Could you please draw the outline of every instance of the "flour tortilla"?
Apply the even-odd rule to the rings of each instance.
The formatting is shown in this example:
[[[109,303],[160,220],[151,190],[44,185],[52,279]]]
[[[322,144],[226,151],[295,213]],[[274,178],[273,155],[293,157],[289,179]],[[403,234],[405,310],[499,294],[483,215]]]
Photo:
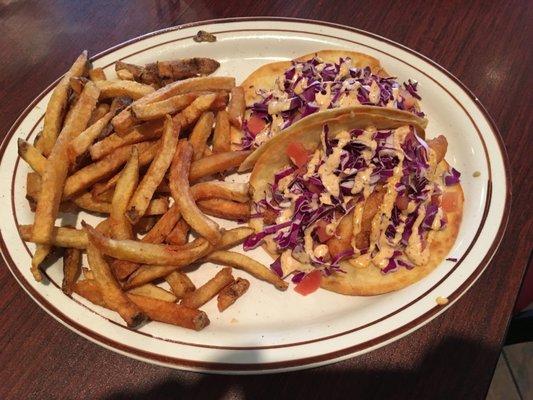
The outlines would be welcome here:
[[[381,294],[401,289],[418,281],[430,273],[442,262],[453,246],[457,237],[462,217],[464,198],[461,186],[457,184],[445,188],[445,192],[456,192],[458,201],[456,209],[446,213],[447,217],[447,224],[443,230],[431,233],[433,240],[430,246],[430,259],[428,263],[421,266],[417,266],[410,270],[402,267],[395,271],[388,274],[383,274],[380,269],[372,265],[365,267],[355,267],[346,261],[341,264],[344,273],[335,273],[328,277],[323,277],[321,286],[325,289],[342,294],[367,296]],[[285,151],[289,143],[297,141],[303,144],[306,149],[313,151],[320,147],[322,127],[327,124],[332,137],[343,130],[362,129],[372,125],[379,129],[393,129],[407,124],[405,120],[396,120],[393,112],[389,115],[367,114],[354,110],[337,116],[335,112],[330,119],[325,114],[317,121],[298,130],[286,131],[271,140],[255,163],[250,179],[250,187],[253,201],[257,202],[263,199],[273,181],[275,173],[291,163]],[[273,258],[278,256],[275,244],[271,239],[267,238],[264,247]],[[250,221],[250,225],[258,233],[263,229],[263,222],[261,218],[254,218]],[[448,168],[448,164],[443,160],[437,167],[442,170]]]
[[[361,113],[372,113],[382,115],[393,115],[389,112],[394,112],[395,118],[404,120],[408,123],[417,127],[420,135],[424,136],[424,130],[427,125],[427,119],[416,116],[410,112],[374,106],[354,106],[356,107],[336,108],[312,114],[298,121],[284,131],[295,132],[313,124],[317,121],[331,118],[345,113],[349,110],[355,110],[359,109]],[[291,61],[283,61],[264,65],[252,73],[241,85],[244,89],[246,106],[249,107],[261,99],[256,90],[271,90],[275,88],[277,78],[282,76],[284,72],[292,66]],[[296,58],[295,61],[305,61],[317,56],[326,62],[337,63],[340,57],[351,57],[354,66],[359,68],[369,66],[374,74],[385,77],[389,76],[378,60],[371,56],[356,52],[336,50],[323,50]],[[266,150],[266,146],[280,135],[276,135],[249,156],[239,168],[240,173],[251,169],[262,153]],[[242,139],[242,132],[233,131],[232,136],[232,143],[240,143]],[[385,113],[378,110],[386,110]]]

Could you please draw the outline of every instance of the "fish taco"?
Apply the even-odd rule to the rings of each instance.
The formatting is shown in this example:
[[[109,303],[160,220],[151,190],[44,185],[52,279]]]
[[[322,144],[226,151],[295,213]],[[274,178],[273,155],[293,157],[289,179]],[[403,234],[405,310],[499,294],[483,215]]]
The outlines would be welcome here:
[[[399,118],[394,109],[365,114],[359,106],[340,111],[334,110],[321,113],[312,124],[279,134],[258,158],[250,178],[253,205],[251,225],[257,232],[245,242],[245,250],[262,245],[275,258],[271,268],[282,277],[291,277],[299,293],[306,294],[318,287],[348,295],[375,295],[400,289],[416,282],[428,274],[443,261],[455,242],[461,222],[464,198],[459,180],[460,174],[446,162],[447,139],[441,136],[425,141],[423,129],[417,124],[417,117]]]

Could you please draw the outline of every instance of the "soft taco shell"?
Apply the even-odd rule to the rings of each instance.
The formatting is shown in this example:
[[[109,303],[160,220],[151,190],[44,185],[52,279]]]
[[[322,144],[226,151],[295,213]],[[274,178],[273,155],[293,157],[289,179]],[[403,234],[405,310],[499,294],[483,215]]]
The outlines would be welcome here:
[[[323,279],[321,286],[325,289],[347,295],[358,295],[367,296],[381,294],[400,289],[418,281],[427,275],[438,266],[450,251],[457,237],[462,217],[464,198],[461,186],[457,184],[445,188],[445,192],[455,193],[457,197],[456,208],[447,212],[447,224],[444,230],[432,232],[433,240],[430,246],[430,259],[428,263],[409,270],[402,268],[388,274],[382,274],[378,268],[371,265],[363,268],[355,267],[346,261],[342,265],[342,269],[347,273],[335,273],[328,277]],[[274,174],[279,170],[290,163],[286,150],[288,144],[294,141],[298,141],[303,144],[306,149],[313,151],[320,145],[323,124],[328,124],[330,134],[334,137],[341,130],[362,129],[372,125],[379,129],[392,129],[413,123],[405,120],[398,120],[393,118],[393,114],[365,113],[359,107],[339,115],[332,114],[328,120],[327,115],[323,115],[313,124],[306,124],[305,129],[294,129],[290,128],[268,142],[259,156],[250,177],[250,186],[253,201],[257,202],[261,200],[273,181]],[[250,226],[258,232],[263,229],[263,222],[261,218],[255,218],[250,221]],[[264,247],[271,256],[276,257],[276,247],[272,240],[267,240]],[[449,167],[444,159],[437,167],[443,169]],[[379,110],[394,111],[377,107],[373,107]]]

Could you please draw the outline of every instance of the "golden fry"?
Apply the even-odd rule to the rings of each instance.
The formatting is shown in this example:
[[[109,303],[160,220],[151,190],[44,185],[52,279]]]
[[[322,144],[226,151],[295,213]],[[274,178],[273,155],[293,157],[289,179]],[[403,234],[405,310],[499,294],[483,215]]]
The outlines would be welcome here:
[[[187,293],[182,299],[180,304],[187,307],[197,309],[214,297],[225,287],[235,280],[232,275],[232,268],[223,268],[211,279],[203,285],[198,288],[193,292]]]
[[[94,68],[90,70],[89,70],[88,74],[90,79],[93,81],[106,81],[107,79],[105,73],[102,68]]]
[[[102,140],[93,144],[90,148],[89,151],[93,160],[98,160],[108,155],[120,147],[131,144],[142,142],[149,140],[158,139],[161,135],[163,131],[163,125],[162,121],[150,121],[135,127],[124,136],[120,136],[115,133],[110,135]]]
[[[96,282],[103,296],[105,303],[118,312],[130,328],[136,326],[146,319],[145,314],[133,303],[129,299],[122,290],[111,273],[108,265],[98,249],[93,244],[89,243],[87,249],[88,260]]]
[[[34,225],[33,238],[37,243],[46,243],[50,239],[61,200],[69,165],[67,155],[68,142],[84,130],[97,101],[99,91],[92,82],[87,82],[78,101],[69,114],[47,161],[46,167],[42,176],[43,180],[42,188],[36,208]]]
[[[88,239],[87,235],[84,231],[72,228],[60,227],[54,227],[49,243],[54,246],[71,248],[84,249],[87,247]],[[19,228],[19,232],[23,240],[26,241],[32,242],[32,235],[33,225],[21,225]]]
[[[79,249],[71,248],[66,248],[63,257],[63,273],[62,290],[65,294],[70,295],[72,294],[74,285],[78,279],[81,273],[81,267],[82,253]]]
[[[79,135],[75,138],[70,141],[68,147],[68,154],[69,160],[72,164],[76,159],[76,158],[88,150],[91,145],[107,126],[113,115],[112,111],[108,113],[86,129]]]
[[[18,145],[18,153],[21,158],[28,163],[32,169],[40,175],[43,175],[45,170],[46,166],[47,159],[33,146],[31,144],[20,138],[19,138],[17,143]]]
[[[68,198],[86,189],[96,182],[107,177],[126,163],[130,156],[133,147],[136,147],[139,153],[141,153],[152,145],[150,141],[122,147],[116,150],[111,154],[100,160],[77,171],[66,179],[64,186],[63,197]]]
[[[216,198],[234,201],[242,203],[246,203],[250,200],[249,193],[249,185],[246,183],[237,183],[218,181],[211,181],[209,182],[204,182],[198,183],[191,187],[191,192],[193,197],[196,201]]]
[[[128,290],[128,294],[131,294],[143,296],[168,302],[175,302],[178,298],[173,294],[168,291],[153,284],[148,283],[141,286],[136,287]]]
[[[203,157],[204,152],[207,146],[207,142],[211,133],[214,121],[214,114],[211,112],[204,112],[198,120],[189,137],[189,142],[193,148],[194,154],[194,161],[198,160]]]
[[[129,71],[125,69],[121,69],[116,71],[117,77],[122,80],[134,80],[134,78],[133,74]]]
[[[145,243],[149,243],[158,244],[163,243],[166,237],[171,231],[181,217],[181,213],[177,204],[174,204],[157,222],[151,230],[143,237],[142,241]]]
[[[241,203],[219,198],[211,198],[197,201],[198,208],[203,212],[208,215],[224,219],[236,221],[247,221],[250,217],[250,205],[247,203]]]
[[[143,296],[128,294],[128,298],[141,308],[151,320],[162,322],[182,327],[199,331],[206,327],[210,323],[206,313],[200,310],[192,309],[183,306],[179,304],[167,302]]]
[[[175,296],[179,299],[183,298],[187,293],[192,292],[196,289],[195,285],[193,283],[187,275],[178,271],[174,271],[166,276],[165,279],[171,288],[171,289]]]
[[[218,294],[217,299],[217,306],[219,311],[222,312],[234,303],[240,297],[248,290],[250,284],[248,280],[241,278],[237,278],[234,282],[227,286]]]
[[[226,152],[231,150],[230,135],[230,130],[229,117],[226,111],[222,110],[217,113],[214,131],[213,138],[213,142],[212,147],[213,153],[219,153]]]
[[[246,106],[245,104],[244,87],[238,86],[231,89],[231,94],[230,101],[228,107],[229,120],[231,124],[237,128],[241,129],[245,110]]]
[[[52,246],[45,244],[37,244],[35,252],[32,257],[31,266],[31,271],[36,281],[42,281],[42,274],[39,268],[41,264],[48,255],[52,249]]]
[[[198,97],[198,93],[185,93],[187,94],[177,95],[164,100],[147,104],[137,104],[132,106],[132,111],[136,118],[140,120],[152,120],[162,118],[167,114],[173,114],[184,109],[188,106]]]
[[[88,126],[90,126],[100,119],[110,111],[110,105],[106,103],[98,103],[94,110],[88,123]]]
[[[134,81],[117,80],[115,81],[95,81],[95,83],[100,90],[100,99],[112,98],[116,97],[125,96],[136,100],[155,91],[155,90],[152,86],[139,83]]]
[[[69,70],[59,82],[54,90],[48,103],[45,115],[43,129],[38,142],[38,150],[46,156],[50,155],[61,129],[64,112],[67,106],[70,83],[70,78],[75,77],[82,76],[86,70],[87,60],[87,51],[84,51],[76,60]]]
[[[190,228],[186,221],[180,219],[175,225],[172,229],[170,233],[166,237],[165,242],[169,244],[178,245],[183,245],[188,242],[188,234]]]
[[[170,246],[166,245],[145,243],[131,240],[115,240],[104,236],[88,225],[83,222],[81,222],[89,236],[90,240],[105,254],[118,259],[144,264],[163,265],[171,265],[181,267],[189,264],[206,255],[210,248],[209,243],[202,238],[196,239],[193,243],[195,247],[190,245],[180,246]]]
[[[126,165],[122,171],[117,183],[114,193],[111,205],[110,220],[112,237],[116,239],[133,239],[132,227],[125,214],[129,202],[137,186],[139,178],[139,157],[137,149],[133,147],[130,158]]]
[[[139,167],[141,168],[151,163],[154,158],[158,152],[161,144],[159,141],[153,141],[149,147],[140,153],[139,158]],[[120,173],[116,173],[115,175],[104,183],[98,183],[94,184],[91,191],[94,197],[98,198],[114,188],[120,176]]]
[[[129,277],[125,287],[133,287],[141,285],[145,283],[151,282],[156,279],[165,277],[174,271],[178,270],[180,266],[168,266],[142,265]],[[216,247],[216,250],[225,250],[241,243],[254,232],[253,229],[246,227],[241,227],[240,228],[236,228],[224,232],[221,240]],[[213,251],[212,245],[206,253]]]
[[[155,191],[163,179],[172,161],[178,141],[180,130],[180,126],[175,124],[168,115],[165,122],[164,132],[161,145],[161,149],[150,165],[148,170],[137,188],[130,201],[126,215],[132,224],[135,224],[145,213],[149,203]]]
[[[228,171],[238,167],[247,157],[250,153],[250,151],[229,151],[231,152],[220,153],[209,156],[193,162],[190,168],[189,179],[190,182],[194,182],[199,180],[202,178],[219,173]]]
[[[216,244],[221,238],[221,233],[217,224],[202,213],[196,205],[191,195],[189,185],[188,176],[192,158],[192,146],[186,141],[181,141],[176,150],[170,171],[170,178],[169,182],[172,195],[175,201],[178,205],[185,221],[197,232],[208,240],[212,244]]]
[[[270,283],[280,290],[285,290],[288,288],[288,284],[284,281],[276,274],[267,267],[249,257],[239,253],[227,251],[216,251],[205,257],[205,260],[224,265],[228,265],[247,272],[259,279]]]
[[[204,112],[208,110],[216,99],[217,95],[213,93],[202,95],[197,98],[188,106],[184,109],[178,114],[173,117],[174,122],[177,123],[184,129],[188,127],[194,123],[202,114]]]

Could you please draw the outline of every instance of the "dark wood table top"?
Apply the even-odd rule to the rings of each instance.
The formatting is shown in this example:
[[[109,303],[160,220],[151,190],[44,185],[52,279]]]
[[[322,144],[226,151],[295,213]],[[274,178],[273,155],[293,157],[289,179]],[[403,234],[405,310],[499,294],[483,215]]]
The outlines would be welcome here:
[[[158,29],[199,20],[228,17],[266,15],[318,19],[352,26],[373,32],[413,48],[444,66],[466,84],[488,109],[500,130],[508,150],[514,191],[509,225],[501,247],[487,270],[469,292],[445,313],[406,338],[365,355],[325,367],[287,374],[243,377],[205,375],[172,370],[133,360],[104,349],[75,334],[51,318],[26,295],[3,264],[0,269],[0,383],[0,399],[51,398],[96,398],[100,399],[161,398],[272,398],[289,396],[296,399],[341,398],[406,398],[483,399],[490,382],[531,249],[530,195],[532,191],[530,130],[531,124],[532,6],[526,1],[463,1],[433,2],[422,0],[361,2],[226,0],[169,1],[157,0],[119,2],[94,0],[90,2],[8,0],[0,3],[0,135],[4,135],[19,114],[37,94],[63,73],[82,47],[94,54],[130,38]]]

